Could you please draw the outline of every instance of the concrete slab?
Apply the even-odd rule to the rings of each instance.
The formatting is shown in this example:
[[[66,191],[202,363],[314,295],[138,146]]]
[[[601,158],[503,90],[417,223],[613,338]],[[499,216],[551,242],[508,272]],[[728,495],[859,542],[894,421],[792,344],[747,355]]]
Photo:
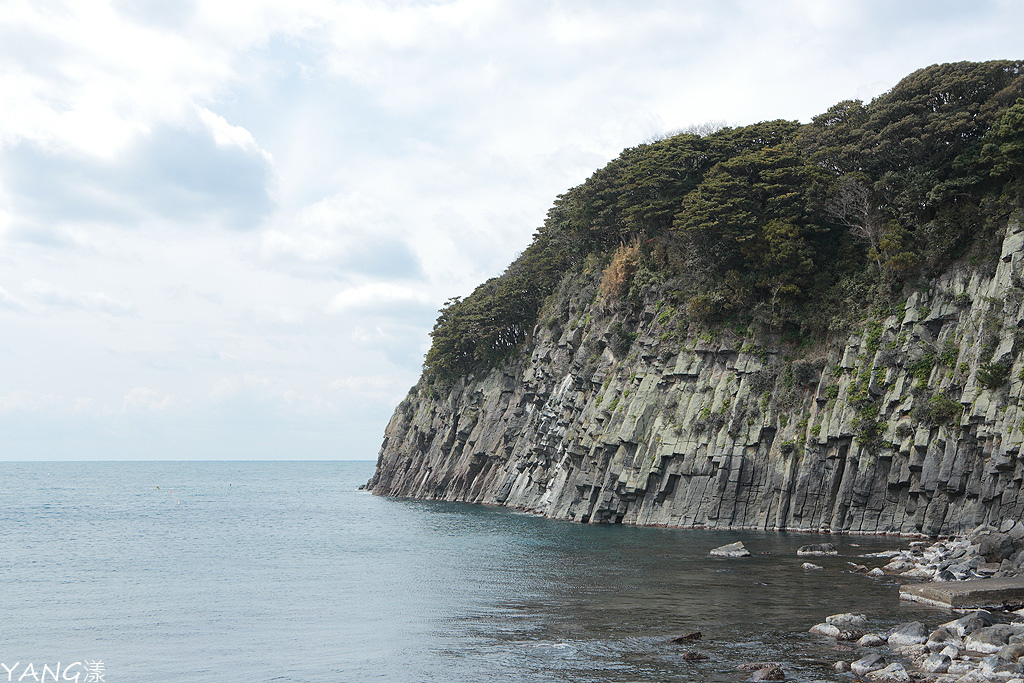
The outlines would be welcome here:
[[[1024,577],[1012,577],[948,582],[905,584],[900,586],[900,598],[939,606],[960,609],[1016,607],[1024,606]]]

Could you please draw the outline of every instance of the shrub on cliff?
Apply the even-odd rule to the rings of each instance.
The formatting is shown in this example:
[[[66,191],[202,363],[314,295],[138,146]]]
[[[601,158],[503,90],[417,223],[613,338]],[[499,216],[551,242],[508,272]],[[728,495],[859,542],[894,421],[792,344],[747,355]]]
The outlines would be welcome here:
[[[449,300],[436,322],[424,368],[437,376],[457,376],[494,366],[530,337],[542,305],[563,277],[597,254],[610,261],[601,289],[609,302],[642,303],[645,287],[658,287],[697,322],[707,323],[729,317],[787,331],[793,339],[831,333],[867,305],[888,303],[904,286],[935,273],[973,248],[979,256],[1024,194],[1024,60],[935,65],[915,72],[870,104],[848,99],[804,125],[790,121],[772,121],[700,134],[685,133],[628,149],[581,184],[557,198],[531,244],[503,275],[488,281],[466,298]],[[985,267],[996,255],[982,257]]]

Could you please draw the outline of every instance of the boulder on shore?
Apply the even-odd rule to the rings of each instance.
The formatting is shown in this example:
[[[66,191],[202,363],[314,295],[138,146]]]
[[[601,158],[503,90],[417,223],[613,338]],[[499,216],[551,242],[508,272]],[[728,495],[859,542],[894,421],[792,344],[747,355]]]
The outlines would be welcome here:
[[[888,638],[888,644],[893,647],[909,646],[914,645],[922,645],[927,642],[930,634],[923,622],[915,621],[902,624],[894,628]]]
[[[733,558],[747,557],[751,555],[740,540],[736,542],[719,547],[711,550],[709,554],[713,556]]]

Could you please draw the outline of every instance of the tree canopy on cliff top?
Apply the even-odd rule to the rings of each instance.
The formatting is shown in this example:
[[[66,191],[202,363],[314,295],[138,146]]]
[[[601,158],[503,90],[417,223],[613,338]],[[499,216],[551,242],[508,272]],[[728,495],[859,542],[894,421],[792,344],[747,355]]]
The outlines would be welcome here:
[[[722,130],[706,135],[682,134],[628,149],[581,184],[558,197],[532,242],[501,276],[488,280],[465,299],[451,299],[439,313],[425,363],[426,372],[449,379],[493,366],[529,338],[542,306],[566,273],[593,254],[607,257],[627,243],[639,246],[639,267],[664,286],[654,295],[676,297],[698,321],[737,316],[805,330],[825,324],[814,312],[837,300],[837,292],[857,290],[878,296],[937,272],[989,236],[1024,197],[1024,60],[935,65],[915,72],[869,104],[856,100],[840,102],[807,124],[781,120]]]

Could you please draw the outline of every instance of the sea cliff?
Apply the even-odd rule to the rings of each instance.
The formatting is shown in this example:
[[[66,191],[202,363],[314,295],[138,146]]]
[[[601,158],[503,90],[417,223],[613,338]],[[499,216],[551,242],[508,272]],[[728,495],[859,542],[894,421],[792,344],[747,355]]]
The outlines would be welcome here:
[[[805,360],[787,361],[780,349],[706,335],[667,342],[661,339],[673,321],[651,306],[642,310],[636,337],[625,357],[617,357],[610,344],[621,321],[601,310],[601,303],[581,303],[593,286],[570,302],[570,325],[537,325],[529,354],[482,376],[466,378],[433,398],[425,381],[413,389],[389,422],[370,489],[379,494],[504,505],[580,522],[939,535],[965,531],[982,523],[1024,517],[1024,464],[1019,457],[1024,434],[1020,364],[1014,362],[1024,324],[1024,230],[1018,213],[1007,225],[995,273],[987,274],[962,265],[942,275],[925,291],[914,292],[893,315],[867,322],[859,332]],[[1010,362],[1002,384],[983,386],[985,367]],[[880,434],[865,434],[864,420],[871,420]],[[865,419],[864,404],[878,411]]]
[[[584,523],[937,535],[957,534],[987,523],[1024,519],[1022,444],[1024,440],[1024,224],[1024,62],[938,65],[916,72],[872,103],[842,102],[808,124],[776,121],[704,135],[685,133],[631,149],[558,199],[532,243],[505,273],[446,305],[436,323],[423,375],[387,425],[376,471],[367,487],[376,494],[503,505]]]

